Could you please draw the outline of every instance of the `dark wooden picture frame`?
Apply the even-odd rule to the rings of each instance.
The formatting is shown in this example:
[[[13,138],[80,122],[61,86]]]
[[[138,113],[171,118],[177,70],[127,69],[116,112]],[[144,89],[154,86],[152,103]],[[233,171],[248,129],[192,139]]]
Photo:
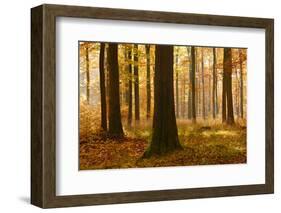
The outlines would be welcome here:
[[[31,203],[43,208],[107,204],[141,202],[185,199],[259,194],[266,194],[274,192],[274,19],[206,15],[134,10],[132,10],[55,5],[42,5],[31,9]],[[151,191],[112,193],[79,195],[59,196],[56,195],[56,82],[56,40],[56,17],[68,17],[136,21],[184,24],[256,28],[265,29],[265,37],[266,51],[265,56],[266,65],[265,69],[266,89],[266,113],[265,126],[266,124],[265,149],[266,162],[265,165],[265,184],[200,188],[186,189],[178,189]]]

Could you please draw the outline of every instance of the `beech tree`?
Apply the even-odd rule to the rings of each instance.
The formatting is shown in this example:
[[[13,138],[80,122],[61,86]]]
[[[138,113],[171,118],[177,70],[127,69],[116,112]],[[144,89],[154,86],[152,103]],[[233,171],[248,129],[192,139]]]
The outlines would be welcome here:
[[[109,79],[109,128],[108,132],[111,136],[116,137],[122,137],[124,136],[121,119],[120,107],[120,103],[119,82],[119,77],[118,56],[118,45],[115,43],[110,43],[108,49],[108,57]]]
[[[179,143],[176,121],[174,101],[173,73],[173,46],[167,45],[156,45],[155,56],[155,70],[154,93],[154,101],[155,105],[154,107],[153,126],[152,139],[149,148],[144,152],[144,157],[148,157],[154,154],[163,154],[181,148],[180,141]]]
[[[232,57],[231,48],[224,48],[224,54],[223,73],[223,94],[222,92],[223,98],[223,109],[222,107],[223,114],[222,116],[223,122],[227,122],[226,123],[231,125],[234,124],[233,104],[232,89]]]
[[[193,122],[196,122],[196,102],[195,97],[196,93],[195,82],[195,65],[196,61],[195,60],[195,48],[193,45],[191,48],[191,67],[190,74],[191,90],[191,105],[192,111],[191,109],[192,115],[191,117]]]
[[[139,78],[138,61],[138,45],[135,44],[134,47],[134,89],[135,97],[135,120],[137,123],[140,119],[140,112],[139,95]]]
[[[147,95],[146,93],[147,97],[147,109],[146,116],[148,120],[150,118],[151,104],[151,88],[150,77],[151,79],[150,72],[150,45],[147,45],[145,46],[146,50],[146,73],[147,71],[146,76],[146,89]]]
[[[101,42],[100,47],[99,65],[100,83],[100,90],[101,108],[101,126],[103,130],[107,131],[107,113],[106,108],[107,110],[106,103],[106,98],[105,81],[104,61],[105,53],[105,44]]]

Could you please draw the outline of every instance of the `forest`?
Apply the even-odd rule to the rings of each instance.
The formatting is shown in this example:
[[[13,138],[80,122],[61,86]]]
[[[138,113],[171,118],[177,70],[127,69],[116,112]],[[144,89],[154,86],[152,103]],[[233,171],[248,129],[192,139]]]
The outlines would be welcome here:
[[[247,48],[217,47],[146,44],[112,43],[80,41],[79,46],[79,124],[79,170],[98,169],[180,166],[226,164],[235,164],[246,163],[247,157],[246,143],[247,131]]]

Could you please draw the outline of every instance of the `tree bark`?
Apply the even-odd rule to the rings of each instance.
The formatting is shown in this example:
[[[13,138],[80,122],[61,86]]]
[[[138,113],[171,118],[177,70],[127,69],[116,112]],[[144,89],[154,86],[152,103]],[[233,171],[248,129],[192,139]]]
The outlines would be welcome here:
[[[225,48],[224,51],[224,72],[226,79],[226,85],[225,90],[226,88],[226,92],[227,114],[226,123],[230,125],[234,124],[233,106],[232,87],[232,57],[231,48]]]
[[[110,43],[108,49],[108,55],[109,77],[109,129],[108,133],[113,137],[123,137],[124,135],[122,126],[120,109],[119,82],[119,77],[118,56],[118,45],[115,43]]]
[[[196,121],[196,100],[195,93],[196,95],[195,84],[195,62],[196,64],[195,55],[195,48],[193,45],[191,48],[191,71],[190,69],[191,77],[191,103],[192,113],[191,117],[194,124]]]
[[[138,62],[138,45],[135,44],[134,47],[134,81],[135,103],[135,120],[137,123],[140,119],[140,114],[139,97],[139,79]]]
[[[101,126],[104,131],[107,131],[107,123],[106,98],[105,80],[104,62],[104,58],[105,44],[101,42],[100,47],[99,65],[100,83],[100,89],[101,107]]]
[[[152,140],[150,146],[145,152],[143,157],[149,157],[154,154],[161,155],[172,151],[178,149],[182,148],[179,141],[177,128],[176,121],[174,99],[173,74],[173,46],[163,45],[156,45],[155,73],[154,90],[154,108]]]
[[[146,115],[147,119],[149,119],[151,115],[150,116],[151,112],[151,93],[150,72],[150,45],[147,45],[145,46],[146,50],[146,71],[147,69],[146,77],[146,81],[147,103],[147,110]]]

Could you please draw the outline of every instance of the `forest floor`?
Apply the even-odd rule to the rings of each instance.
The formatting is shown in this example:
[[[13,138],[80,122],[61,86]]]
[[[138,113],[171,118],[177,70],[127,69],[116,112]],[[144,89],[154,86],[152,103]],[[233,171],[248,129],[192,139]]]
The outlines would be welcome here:
[[[178,131],[179,139],[183,149],[172,152],[162,156],[153,156],[147,159],[141,157],[148,146],[151,139],[151,127],[147,125],[141,125],[137,128],[128,128],[124,127],[126,137],[122,139],[108,139],[104,133],[100,132],[96,132],[92,134],[87,139],[80,136],[80,170],[94,169],[125,168],[148,167],[180,166],[197,165],[230,164],[235,164],[246,163],[246,128],[237,124],[233,126],[228,126],[214,123],[207,125],[199,124],[191,124],[190,122],[178,121]]]

